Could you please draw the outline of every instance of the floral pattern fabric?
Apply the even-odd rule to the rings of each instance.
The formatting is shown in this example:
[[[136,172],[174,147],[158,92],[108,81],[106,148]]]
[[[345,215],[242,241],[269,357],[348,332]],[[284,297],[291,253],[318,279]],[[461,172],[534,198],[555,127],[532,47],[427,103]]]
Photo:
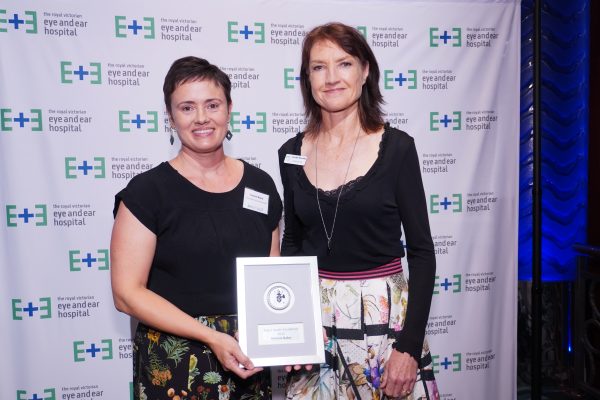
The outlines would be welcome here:
[[[363,280],[342,280],[320,279],[322,318],[328,338],[326,345],[326,363],[309,371],[302,370],[289,373],[286,388],[286,398],[297,400],[365,400],[369,399],[378,400],[387,398],[380,388],[380,379],[385,369],[385,365],[393,350],[392,346],[395,341],[394,333],[403,327],[408,299],[408,285],[403,274],[400,272],[386,277]],[[432,362],[427,342],[425,341],[416,383],[413,392],[403,398],[409,400],[439,400],[439,395],[432,367]]]
[[[153,329],[139,322],[136,332],[133,350],[134,370],[133,374],[134,400],[161,400],[165,399],[182,400],[223,400],[234,399],[255,400],[271,398],[270,374],[268,368],[261,372],[245,380],[232,373],[225,372],[209,347],[200,342],[190,340]],[[214,316],[212,317],[198,317],[199,322],[213,329],[234,336],[237,329],[237,316]]]

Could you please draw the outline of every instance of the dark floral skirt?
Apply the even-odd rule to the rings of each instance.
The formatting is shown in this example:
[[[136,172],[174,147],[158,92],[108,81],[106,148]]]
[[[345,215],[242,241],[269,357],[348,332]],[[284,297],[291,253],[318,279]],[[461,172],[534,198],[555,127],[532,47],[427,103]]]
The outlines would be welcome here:
[[[139,322],[134,341],[133,368],[134,400],[161,400],[165,399],[184,400],[268,399],[272,398],[269,368],[245,380],[232,373],[224,371],[221,365],[208,346],[200,342],[187,339],[155,330]],[[211,316],[197,318],[199,322],[213,329],[233,336],[237,330],[237,316]]]

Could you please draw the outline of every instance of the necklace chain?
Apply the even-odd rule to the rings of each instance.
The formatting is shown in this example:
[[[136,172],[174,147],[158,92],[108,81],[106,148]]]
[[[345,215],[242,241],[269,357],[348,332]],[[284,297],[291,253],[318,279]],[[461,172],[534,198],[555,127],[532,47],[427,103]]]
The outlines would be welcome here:
[[[360,127],[359,127],[350,157],[346,170],[343,182],[341,186],[337,197],[333,220],[330,234],[328,232],[324,219],[321,207],[320,205],[318,183],[318,150],[319,134],[317,137],[315,144],[315,186],[316,198],[320,217],[322,222],[325,235],[327,239],[328,254],[331,250],[331,242],[333,237],[334,231],[338,210],[340,198],[346,183],[347,178],[352,159],[357,145],[358,139],[360,135]]]

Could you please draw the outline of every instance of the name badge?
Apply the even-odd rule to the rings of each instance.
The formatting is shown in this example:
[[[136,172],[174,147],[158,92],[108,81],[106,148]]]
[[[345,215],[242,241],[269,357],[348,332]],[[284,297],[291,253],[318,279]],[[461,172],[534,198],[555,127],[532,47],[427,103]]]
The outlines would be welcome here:
[[[269,195],[251,189],[246,187],[244,191],[243,208],[262,213],[266,215],[268,214],[269,200]]]
[[[306,156],[291,154],[286,154],[284,161],[284,163],[289,164],[304,166],[306,162],[307,158]]]

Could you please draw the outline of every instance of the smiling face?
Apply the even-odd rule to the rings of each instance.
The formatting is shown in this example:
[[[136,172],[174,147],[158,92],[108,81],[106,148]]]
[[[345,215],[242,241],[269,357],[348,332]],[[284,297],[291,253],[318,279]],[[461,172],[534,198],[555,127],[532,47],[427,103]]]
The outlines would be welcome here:
[[[177,132],[184,151],[191,151],[195,153],[210,153],[221,149],[227,130],[231,108],[231,104],[228,105],[223,89],[211,80],[188,81],[180,85],[174,90],[171,96],[171,103],[170,120]]]
[[[368,75],[368,65],[362,65],[359,59],[347,53],[336,44],[330,41],[319,41],[311,48],[308,72],[312,95],[321,108],[321,111],[331,113],[356,110],[358,101],[362,92],[362,87]]]

